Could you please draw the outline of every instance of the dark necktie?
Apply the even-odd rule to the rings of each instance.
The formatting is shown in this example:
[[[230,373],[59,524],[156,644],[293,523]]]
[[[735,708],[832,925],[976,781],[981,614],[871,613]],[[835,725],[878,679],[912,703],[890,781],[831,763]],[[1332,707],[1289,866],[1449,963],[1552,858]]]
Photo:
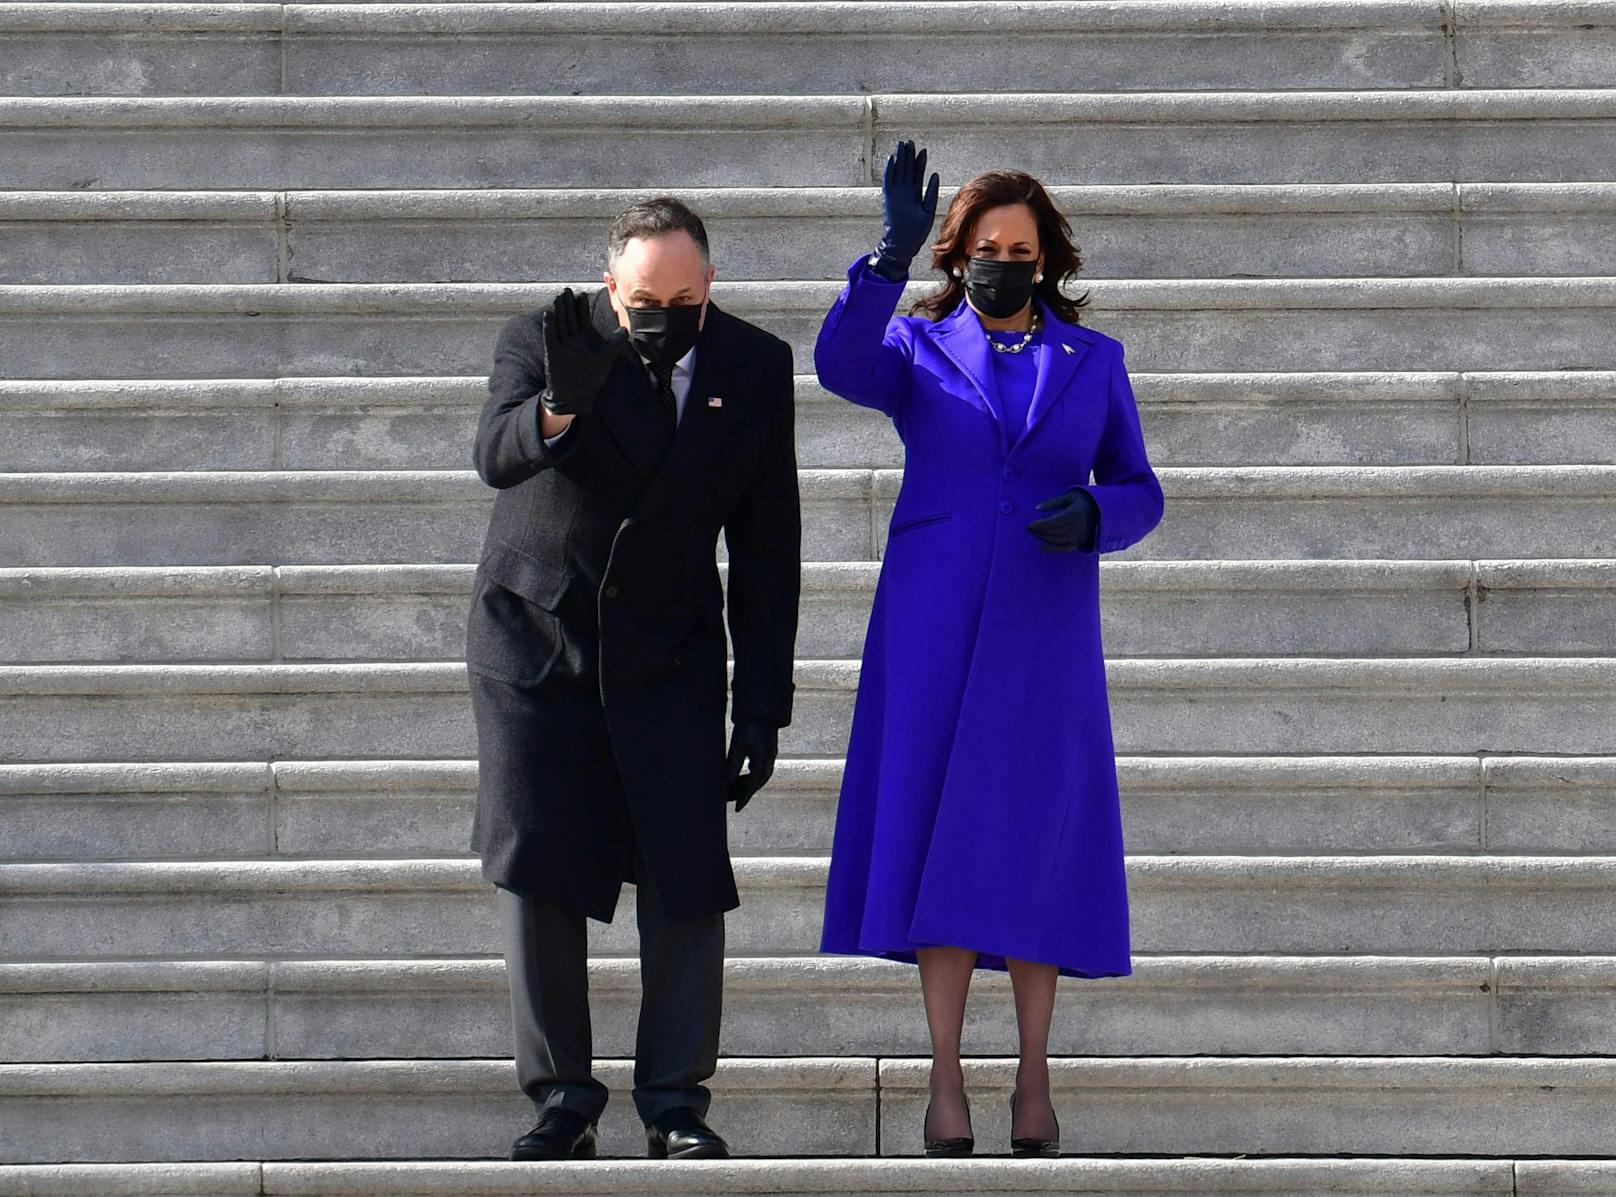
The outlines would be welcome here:
[[[663,366],[653,367],[653,373],[656,381],[658,398],[669,430],[676,429],[678,420],[677,401],[673,387],[674,364]]]

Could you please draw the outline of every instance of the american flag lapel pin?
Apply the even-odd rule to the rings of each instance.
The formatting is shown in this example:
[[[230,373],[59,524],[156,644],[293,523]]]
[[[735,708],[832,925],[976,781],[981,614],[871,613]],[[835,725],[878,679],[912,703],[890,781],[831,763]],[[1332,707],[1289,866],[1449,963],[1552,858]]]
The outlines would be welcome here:
[[[707,402],[709,407],[716,408],[721,408],[723,405],[723,401],[721,397],[717,396],[711,396]]]

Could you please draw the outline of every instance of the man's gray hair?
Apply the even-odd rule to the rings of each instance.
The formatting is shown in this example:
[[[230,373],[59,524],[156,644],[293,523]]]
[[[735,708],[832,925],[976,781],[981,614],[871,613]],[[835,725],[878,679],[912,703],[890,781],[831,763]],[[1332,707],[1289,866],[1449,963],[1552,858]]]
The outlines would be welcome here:
[[[688,206],[673,196],[658,196],[633,204],[614,219],[609,229],[607,263],[608,269],[612,269],[629,240],[636,237],[650,238],[681,231],[686,233],[696,242],[706,263],[710,263],[709,243],[703,222]]]

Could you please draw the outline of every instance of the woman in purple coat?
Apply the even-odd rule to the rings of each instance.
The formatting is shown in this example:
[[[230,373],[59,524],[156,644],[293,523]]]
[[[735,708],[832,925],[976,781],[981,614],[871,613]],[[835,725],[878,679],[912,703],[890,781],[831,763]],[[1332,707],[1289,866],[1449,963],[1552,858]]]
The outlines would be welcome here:
[[[884,185],[885,234],[875,253],[856,261],[818,336],[814,363],[824,387],[892,418],[907,454],[868,629],[836,824],[821,949],[918,963],[934,1053],[924,1143],[927,1155],[967,1155],[974,1147],[959,1057],[963,1015],[973,969],[1007,970],[1012,979],[1021,1048],[1010,1132],[1015,1155],[1056,1155],[1059,1131],[1050,1096],[1047,1056],[1057,977],[1115,977],[1131,973],[1123,845],[1099,613],[1099,556],[1141,541],[1163,517],[1163,494],[1147,457],[1120,342],[1077,324],[1081,303],[1061,290],[1081,264],[1067,224],[1037,180],[1020,172],[990,171],[965,184],[949,207],[931,258],[945,282],[903,316],[896,315],[911,260],[924,245],[936,214],[938,176],[924,186],[926,153],[903,141],[887,163]]]

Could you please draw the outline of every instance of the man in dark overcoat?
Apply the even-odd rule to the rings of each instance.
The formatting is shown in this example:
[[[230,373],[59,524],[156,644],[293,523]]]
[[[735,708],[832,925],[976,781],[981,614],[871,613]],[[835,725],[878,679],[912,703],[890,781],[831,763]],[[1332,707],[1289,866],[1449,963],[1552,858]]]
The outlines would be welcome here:
[[[612,921],[623,881],[635,884],[642,984],[633,1094],[652,1158],[724,1157],[728,1146],[705,1122],[718,1050],[726,912],[740,904],[728,850],[726,802],[741,810],[773,772],[779,728],[789,724],[800,579],[801,522],[794,441],[793,356],[785,342],[718,308],[708,296],[714,274],[702,221],[679,201],[665,197],[634,205],[608,231],[606,287],[583,296],[566,291],[547,308],[513,317],[501,329],[472,456],[478,475],[498,492],[475,574],[467,631],[467,664],[479,746],[479,784],[471,843],[498,895],[511,993],[518,1080],[538,1111],[538,1123],[512,1146],[517,1160],[591,1157],[608,1091],[593,1075],[585,919]],[[727,610],[734,674],[726,677],[725,593],[715,558],[720,530],[728,552]],[[732,731],[726,751],[724,720],[728,682]]]

